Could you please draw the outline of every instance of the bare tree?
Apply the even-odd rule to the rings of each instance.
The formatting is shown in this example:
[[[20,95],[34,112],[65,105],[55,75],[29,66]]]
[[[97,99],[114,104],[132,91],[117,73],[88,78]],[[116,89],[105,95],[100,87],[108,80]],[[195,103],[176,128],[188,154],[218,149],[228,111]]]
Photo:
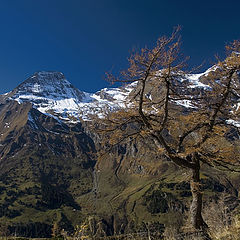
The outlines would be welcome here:
[[[225,60],[217,63],[205,78],[206,86],[193,92],[187,79],[188,73],[184,72],[185,61],[180,52],[179,26],[170,37],[162,37],[158,39],[155,47],[151,49],[145,48],[141,49],[140,53],[136,52],[129,59],[129,68],[121,72],[117,78],[108,72],[107,79],[112,82],[130,83],[134,89],[125,104],[126,107],[116,112],[107,113],[101,128],[107,137],[105,142],[112,146],[118,144],[127,139],[139,138],[150,139],[154,142],[156,153],[163,155],[179,166],[191,170],[191,183],[192,201],[190,209],[191,224],[196,229],[206,229],[207,225],[202,218],[202,193],[200,183],[200,170],[203,163],[213,167],[218,167],[224,170],[233,170],[238,162],[239,150],[238,145],[239,141],[238,136],[230,136],[237,133],[238,129],[239,113],[238,101],[240,94],[239,72],[240,68],[239,41],[235,41],[232,45],[228,46],[228,54]]]

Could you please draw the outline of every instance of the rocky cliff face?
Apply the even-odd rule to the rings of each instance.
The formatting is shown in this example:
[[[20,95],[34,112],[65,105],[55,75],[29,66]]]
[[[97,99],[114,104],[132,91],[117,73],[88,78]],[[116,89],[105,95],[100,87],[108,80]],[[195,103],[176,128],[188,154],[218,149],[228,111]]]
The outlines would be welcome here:
[[[185,170],[180,170],[163,156],[152,151],[151,142],[129,142],[116,146],[111,152],[99,157],[97,154],[101,139],[89,126],[92,116],[103,117],[103,111],[112,111],[125,107],[125,101],[134,95],[133,84],[122,88],[105,89],[93,94],[86,93],[77,89],[68,82],[62,73],[54,72],[37,72],[9,93],[0,96],[0,219],[6,218],[12,232],[17,231],[18,235],[35,237],[39,236],[43,237],[42,229],[47,229],[44,236],[50,236],[51,227],[55,222],[69,231],[73,231],[73,226],[82,222],[90,216],[95,220],[95,232],[100,232],[104,229],[107,234],[136,231],[143,231],[148,223],[153,222],[152,227],[173,224],[177,219],[181,219],[188,208],[188,204],[191,194],[187,183],[189,175]],[[233,182],[226,180],[227,175],[215,173],[215,177],[210,177],[207,167],[203,175],[205,189],[210,197],[214,198],[217,193],[226,191],[231,195],[236,209],[239,182],[237,175],[233,177]],[[191,82],[188,91],[199,91],[208,86],[202,82],[212,69],[202,74],[190,75],[180,81]],[[160,92],[149,86],[147,92],[148,97],[154,98]],[[177,102],[182,107],[189,107],[189,102]]]

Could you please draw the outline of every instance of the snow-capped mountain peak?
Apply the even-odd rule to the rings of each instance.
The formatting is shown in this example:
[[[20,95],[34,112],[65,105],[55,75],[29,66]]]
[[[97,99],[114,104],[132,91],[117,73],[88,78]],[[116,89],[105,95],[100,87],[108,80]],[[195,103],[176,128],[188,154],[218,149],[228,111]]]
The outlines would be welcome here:
[[[127,103],[128,97],[132,91],[136,86],[137,82],[118,88],[105,88],[95,93],[87,93],[79,90],[72,85],[65,77],[63,73],[52,71],[41,71],[35,73],[11,92],[4,95],[4,98],[8,98],[17,101],[18,103],[27,102],[31,102],[34,108],[38,109],[42,113],[47,114],[64,121],[71,122],[77,122],[81,119],[86,120],[90,120],[93,115],[97,115],[98,117],[102,117],[104,112],[113,111],[125,107]],[[190,74],[186,75],[186,80],[190,83],[189,88],[205,88],[208,86],[199,80],[215,69],[210,68],[210,69],[203,73],[199,74]],[[178,102],[176,103],[189,108],[189,104]],[[152,92],[147,93],[151,97]]]
[[[52,72],[40,71],[42,72],[37,72],[32,76],[26,80],[11,92],[11,99],[20,102],[18,103],[27,102],[32,102],[33,106],[43,113],[48,114],[63,114],[65,115],[69,112],[70,114],[78,109],[78,105],[84,97],[84,93],[73,86],[65,77],[62,73],[50,71]]]
[[[56,117],[61,120],[73,122],[78,122],[81,118],[84,120],[89,120],[91,115],[95,115],[102,116],[103,111],[110,111],[118,109],[123,106],[124,101],[132,89],[131,84],[125,88],[106,88],[94,93],[87,93],[79,90],[72,85],[61,72],[52,72],[40,71],[42,72],[37,72],[32,76],[26,80],[11,92],[9,94],[9,99],[17,101],[19,104],[23,102],[31,102],[34,108],[36,108],[41,112]]]
[[[24,99],[23,95],[24,96],[32,96],[30,95],[41,97],[55,98],[77,98],[81,99],[81,98],[83,94],[80,90],[76,89],[70,82],[66,80],[65,76],[62,73],[58,72],[50,72],[40,71],[42,72],[37,72],[32,76],[26,80],[16,88],[17,93],[15,95],[16,98],[19,97],[19,100]]]

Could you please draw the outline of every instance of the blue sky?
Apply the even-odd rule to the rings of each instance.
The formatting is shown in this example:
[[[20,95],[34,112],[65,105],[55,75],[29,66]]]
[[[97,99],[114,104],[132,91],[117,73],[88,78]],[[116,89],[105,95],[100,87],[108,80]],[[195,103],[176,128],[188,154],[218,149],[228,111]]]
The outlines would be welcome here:
[[[36,71],[61,71],[71,83],[81,90],[93,92],[110,85],[103,80],[104,72],[113,69],[117,71],[127,66],[127,59],[131,49],[146,46],[152,46],[159,36],[170,34],[174,26],[182,25],[182,47],[185,55],[190,56],[189,65],[196,66],[205,61],[204,69],[214,63],[214,54],[224,55],[224,45],[236,39],[240,39],[240,0],[221,1],[211,0],[206,1],[172,0],[0,0],[0,94],[11,90]]]

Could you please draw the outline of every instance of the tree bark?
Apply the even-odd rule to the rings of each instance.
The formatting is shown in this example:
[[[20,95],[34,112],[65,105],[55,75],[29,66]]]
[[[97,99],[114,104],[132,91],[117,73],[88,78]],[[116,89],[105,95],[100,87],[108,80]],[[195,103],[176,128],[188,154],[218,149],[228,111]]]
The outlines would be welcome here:
[[[195,162],[195,166],[192,170],[192,177],[190,185],[191,186],[192,198],[192,202],[190,208],[190,217],[192,226],[197,230],[204,230],[208,228],[207,224],[204,221],[202,217],[202,193],[200,183],[200,164],[198,159],[195,159],[194,162]]]

